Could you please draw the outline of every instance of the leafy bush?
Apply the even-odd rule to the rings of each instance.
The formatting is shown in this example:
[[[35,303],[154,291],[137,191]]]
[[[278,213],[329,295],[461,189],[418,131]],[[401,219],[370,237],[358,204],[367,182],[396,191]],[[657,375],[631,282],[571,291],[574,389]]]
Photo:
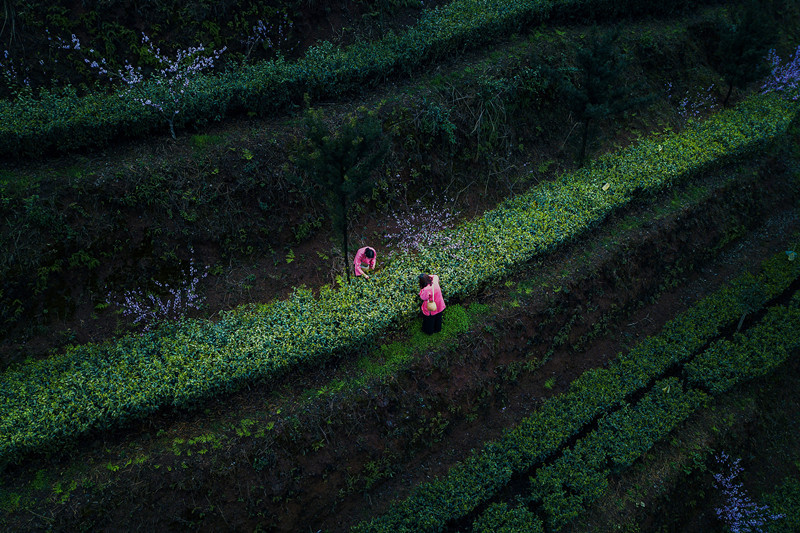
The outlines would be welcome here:
[[[577,442],[572,448],[567,450],[553,463],[539,469],[531,480],[532,499],[542,502],[550,527],[558,529],[584,512],[586,506],[602,496],[608,486],[608,479],[611,472],[607,465],[618,471],[631,465],[656,442],[661,439],[708,399],[707,394],[694,390],[684,391],[678,378],[671,378],[658,382],[636,405],[623,404],[620,409],[601,418],[597,429]]]
[[[554,7],[564,12],[585,11],[620,3],[603,0],[518,0],[511,2],[500,0],[455,0],[424,12],[417,25],[400,34],[389,32],[380,40],[373,42],[357,42],[343,49],[335,48],[329,41],[309,48],[300,60],[288,64],[282,57],[255,65],[243,65],[219,76],[201,75],[196,78],[191,89],[191,97],[184,100],[181,112],[170,126],[181,127],[218,120],[229,115],[245,112],[267,115],[292,103],[300,103],[307,92],[313,100],[332,97],[378,83],[385,78],[401,72],[410,73],[425,63],[445,58],[465,48],[476,48],[550,18]],[[101,146],[118,137],[139,137],[158,130],[163,124],[157,111],[120,94],[91,94],[80,99],[72,89],[41,91],[35,98],[30,95],[11,101],[0,101],[0,156],[38,155],[47,150],[68,151],[90,146]],[[156,101],[163,98],[163,87],[154,82],[141,85],[140,99]],[[669,2],[647,3],[646,9],[662,12],[674,7],[681,9],[685,2],[674,0]]]
[[[449,521],[463,517],[506,485],[512,476],[553,455],[592,420],[622,406],[617,412],[599,420],[597,436],[566,452],[559,465],[541,471],[533,485],[532,498],[542,501],[551,524],[562,524],[579,515],[585,504],[597,497],[607,483],[607,464],[616,469],[624,469],[708,396],[703,392],[686,390],[674,377],[653,387],[648,400],[641,400],[634,408],[626,407],[626,400],[674,365],[686,361],[740,316],[744,300],[751,300],[748,295],[762,294],[761,305],[786,289],[800,274],[800,270],[781,253],[764,262],[759,277],[747,273],[666,324],[658,336],[648,338],[617,359],[608,368],[588,370],[572,383],[568,391],[545,402],[538,411],[451,469],[446,476],[416,487],[407,499],[393,504],[385,515],[357,525],[354,532],[441,531]],[[790,336],[791,328],[783,331],[783,337]],[[757,284],[761,291],[752,291]]]
[[[800,531],[800,480],[787,477],[776,491],[766,496],[765,500],[776,513],[784,514],[784,518],[775,522],[770,523],[765,530],[769,533],[788,533]]]
[[[740,382],[767,374],[784,361],[792,351],[800,347],[800,335],[794,335],[784,338],[787,331],[800,331],[800,309],[797,305],[800,301],[796,298],[792,307],[778,306],[770,309],[762,320],[744,334],[735,334],[732,340],[723,339],[714,343],[702,354],[686,365],[688,381],[696,386],[706,387],[714,394],[719,394],[728,390]]]
[[[629,203],[635,194],[656,190],[732,159],[748,154],[783,133],[794,113],[789,103],[777,97],[758,96],[739,107],[673,136],[653,139],[550,183],[540,185],[459,228],[459,234],[476,245],[456,258],[446,250],[428,248],[416,255],[397,256],[370,284],[349,284],[338,290],[323,286],[318,299],[307,289],[296,289],[287,300],[230,312],[216,323],[187,320],[140,336],[68,348],[65,353],[5,372],[0,383],[0,461],[8,461],[30,451],[51,449],[94,428],[110,428],[133,418],[141,418],[165,406],[187,406],[259,379],[273,379],[299,365],[314,364],[327,357],[361,348],[392,326],[417,314],[415,280],[420,271],[437,272],[450,297],[466,295],[512,271],[516,265],[551,250],[601,222],[611,211]],[[694,317],[691,324],[681,326],[678,333],[648,348],[654,355],[630,366],[593,400],[580,404],[580,411],[564,411],[579,425],[596,415],[606,400],[625,397],[624,387],[648,381],[655,371],[678,358],[688,341],[707,342],[703,335],[744,312],[738,295],[713,314],[727,313],[721,318]],[[771,277],[760,280],[765,297],[798,276],[800,262],[787,262],[784,254],[782,265],[771,266]],[[564,440],[568,424],[543,437],[543,449]],[[515,464],[526,464],[540,453],[536,447],[515,452]],[[511,472],[504,467],[501,472],[490,472],[498,484]],[[580,390],[582,379],[575,394],[593,396]],[[367,309],[361,305],[362,301],[373,302]],[[600,185],[612,183],[607,192]],[[480,500],[478,493],[469,502]]]
[[[506,503],[493,504],[482,514],[480,518],[473,523],[472,530],[475,533],[542,533],[544,530],[541,521],[535,514],[521,505],[515,507],[511,507]]]

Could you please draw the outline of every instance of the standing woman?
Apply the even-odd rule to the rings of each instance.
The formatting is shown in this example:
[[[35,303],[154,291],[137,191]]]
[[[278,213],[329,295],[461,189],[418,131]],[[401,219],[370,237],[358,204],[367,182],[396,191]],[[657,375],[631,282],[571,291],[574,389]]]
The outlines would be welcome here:
[[[420,289],[419,296],[423,301],[421,308],[423,315],[423,331],[427,334],[433,334],[441,331],[442,323],[442,313],[446,306],[444,301],[439,283],[439,277],[436,275],[423,274],[419,275],[419,281]]]
[[[357,277],[363,274],[367,280],[371,278],[363,271],[362,268],[370,268],[374,270],[376,263],[376,253],[373,248],[366,246],[359,249],[356,253],[354,261],[354,272]]]

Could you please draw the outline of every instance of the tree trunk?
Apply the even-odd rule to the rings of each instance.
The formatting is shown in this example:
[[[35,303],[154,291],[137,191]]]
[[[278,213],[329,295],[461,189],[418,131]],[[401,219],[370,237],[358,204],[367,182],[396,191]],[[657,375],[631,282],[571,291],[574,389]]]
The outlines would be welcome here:
[[[584,127],[582,137],[581,146],[578,163],[580,167],[583,167],[584,165],[586,153],[586,148],[588,137],[589,126],[590,120],[586,119],[584,123]]]
[[[723,102],[723,107],[727,107],[728,101],[733,89],[733,82],[731,82],[728,89],[727,93]]]
[[[347,211],[347,201],[346,196],[343,195],[341,199],[342,203],[341,223],[341,227],[343,238],[343,254],[348,285],[350,282],[350,274],[348,250],[348,234]]]
[[[167,119],[171,135],[173,140],[176,140],[176,136],[174,128],[174,123],[173,119]]]

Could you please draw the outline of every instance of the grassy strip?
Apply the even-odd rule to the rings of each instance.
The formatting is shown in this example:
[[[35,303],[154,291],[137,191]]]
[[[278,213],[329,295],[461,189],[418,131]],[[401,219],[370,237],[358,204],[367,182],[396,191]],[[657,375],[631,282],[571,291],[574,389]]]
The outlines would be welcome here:
[[[442,248],[427,249],[416,255],[399,256],[369,282],[352,283],[338,290],[323,286],[318,299],[309,290],[297,289],[288,300],[229,313],[215,325],[204,320],[167,324],[159,330],[98,345],[72,346],[64,354],[6,371],[0,382],[0,465],[31,451],[51,449],[92,429],[113,427],[128,419],[140,418],[167,405],[184,407],[259,379],[272,379],[301,364],[313,364],[326,357],[364,346],[391,326],[417,314],[414,281],[421,270],[438,272],[447,296],[463,296],[512,272],[517,264],[552,250],[600,223],[609,213],[630,203],[636,194],[655,191],[754,151],[784,134],[797,108],[774,96],[756,96],[737,107],[671,136],[648,140],[613,157],[604,157],[591,166],[535,188],[455,230],[455,240],[471,244],[455,252]]]
[[[407,499],[394,504],[385,515],[355,526],[352,530],[358,532],[383,532],[442,531],[448,522],[464,517],[506,485],[514,474],[522,472],[555,453],[593,419],[622,404],[626,397],[646,386],[672,365],[683,362],[741,316],[743,310],[758,308],[788,287],[800,274],[800,266],[787,260],[786,254],[778,254],[763,263],[762,272],[757,277],[747,273],[666,324],[658,336],[650,337],[616,360],[609,368],[590,370],[573,382],[568,392],[547,401],[538,411],[504,434],[500,440],[491,443],[451,469],[447,476],[416,487]]]
[[[185,91],[192,96],[182,98],[179,113],[173,117],[176,126],[202,124],[244,111],[265,115],[302,101],[304,93],[315,99],[334,98],[348,91],[379,83],[386,78],[400,72],[409,72],[427,63],[445,58],[465,48],[476,48],[497,41],[530,25],[546,22],[555,8],[570,14],[576,12],[602,12],[608,5],[619,11],[619,3],[602,0],[456,0],[443,6],[426,11],[417,25],[400,34],[390,32],[378,41],[356,43],[343,49],[336,48],[329,42],[309,48],[304,58],[292,63],[279,59],[252,66],[247,64],[218,76],[199,75]],[[89,146],[103,146],[113,138],[142,136],[164,126],[164,118],[152,108],[143,106],[124,94],[91,94],[81,98],[71,89],[60,93],[42,92],[39,98],[0,102],[0,155],[39,154],[48,149],[67,151]],[[145,84],[139,98],[156,102],[172,102],[164,86],[151,81]],[[629,0],[642,12],[669,12],[671,7],[682,9],[687,2],[675,0],[653,4]]]

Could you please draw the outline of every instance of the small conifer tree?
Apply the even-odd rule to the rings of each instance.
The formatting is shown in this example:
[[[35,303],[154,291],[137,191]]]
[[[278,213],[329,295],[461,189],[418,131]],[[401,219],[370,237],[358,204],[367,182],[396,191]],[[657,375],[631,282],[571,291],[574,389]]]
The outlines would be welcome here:
[[[627,60],[616,45],[619,34],[617,30],[598,35],[597,29],[593,29],[587,37],[587,45],[578,50],[576,61],[576,68],[566,70],[567,73],[577,73],[564,79],[563,88],[565,98],[573,114],[583,124],[578,162],[582,166],[586,158],[586,151],[591,129],[597,122],[642,104],[648,100],[648,96],[634,96],[641,90],[639,86],[627,87],[622,78],[627,65]]]
[[[767,21],[764,11],[758,2],[752,0],[732,15],[733,20],[729,22],[720,20],[717,24],[718,40],[712,57],[715,68],[722,74],[728,87],[723,103],[726,106],[734,88],[744,89],[751,82],[762,79],[769,73],[769,65],[766,59],[774,34]]]
[[[376,182],[372,173],[382,161],[388,149],[388,141],[383,134],[381,123],[374,112],[368,112],[363,108],[345,118],[343,124],[337,129],[333,129],[326,123],[323,111],[309,107],[306,111],[305,122],[305,138],[296,149],[291,159],[304,173],[307,179],[306,186],[310,186],[311,192],[323,202],[333,224],[342,235],[342,250],[348,282],[350,278],[350,271],[347,267],[348,249],[348,213],[352,205],[374,189]]]

